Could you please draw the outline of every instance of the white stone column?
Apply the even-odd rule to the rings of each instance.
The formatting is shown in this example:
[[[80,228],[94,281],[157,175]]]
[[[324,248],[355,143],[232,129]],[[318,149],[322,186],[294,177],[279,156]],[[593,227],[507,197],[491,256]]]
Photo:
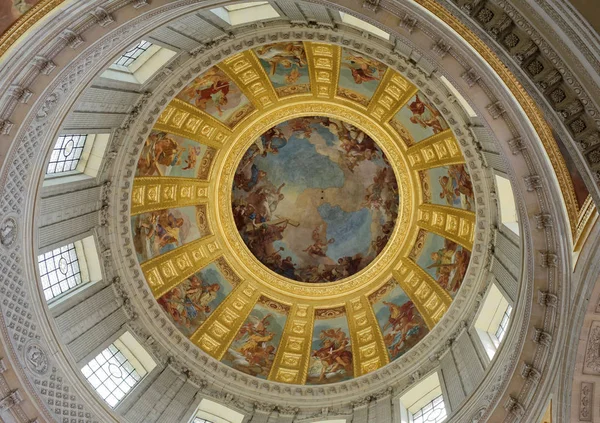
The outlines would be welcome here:
[[[467,395],[474,391],[483,377],[484,369],[476,350],[469,332],[465,329],[457,338],[452,347],[457,369],[463,384],[464,390]]]
[[[250,423],[268,423],[269,418],[274,408],[274,406],[267,404],[255,404],[255,409]]]
[[[184,420],[184,415],[194,401],[195,396],[199,389],[188,381],[186,381],[179,389],[174,397],[161,415],[158,421],[162,423],[178,423]]]
[[[374,422],[381,423],[392,423],[392,410],[391,393],[392,395],[391,387],[375,395],[374,398],[375,407],[370,411],[375,411],[376,419],[372,419],[369,415],[370,420]]]
[[[68,348],[73,355],[76,362],[84,365],[93,355],[99,353],[98,349],[108,342],[107,341],[112,339],[115,335],[129,319],[124,309],[120,307],[108,316],[90,328],[68,344]]]
[[[369,400],[370,399],[366,398],[358,402],[353,403],[353,416],[352,423],[368,423],[369,404]]]
[[[124,415],[128,422],[133,423],[145,423],[155,421],[158,417],[155,408],[158,404],[165,405],[160,401],[166,394],[169,389],[173,384],[178,383],[178,375],[172,369],[167,366],[151,384],[147,386],[144,392]],[[137,388],[142,388],[138,386]]]
[[[440,369],[441,383],[445,386],[445,390],[447,395],[448,407],[451,411],[458,409],[458,407],[466,397],[464,389],[455,361],[452,349],[448,349],[444,355],[440,359]]]

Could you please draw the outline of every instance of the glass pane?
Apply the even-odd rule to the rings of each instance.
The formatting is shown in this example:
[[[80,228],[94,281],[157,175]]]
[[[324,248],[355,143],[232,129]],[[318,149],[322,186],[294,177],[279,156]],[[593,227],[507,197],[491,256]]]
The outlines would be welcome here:
[[[81,275],[77,256],[74,244],[72,243],[47,253],[38,256],[38,261],[42,285],[45,290],[46,299],[49,300],[70,290],[82,283]]]
[[[79,134],[75,134],[71,135],[63,135],[59,136],[56,142],[47,167],[46,174],[53,174],[72,171],[76,169],[82,154],[87,135]]]
[[[108,405],[114,408],[127,393],[138,383],[141,378],[133,366],[127,360],[117,347],[113,343],[82,368],[82,372],[88,381],[96,390],[101,397],[104,398]]]
[[[137,58],[149,48],[152,44],[146,41],[142,40],[136,46],[129,50],[124,53],[115,63],[115,64],[123,66],[128,66],[132,64]]]

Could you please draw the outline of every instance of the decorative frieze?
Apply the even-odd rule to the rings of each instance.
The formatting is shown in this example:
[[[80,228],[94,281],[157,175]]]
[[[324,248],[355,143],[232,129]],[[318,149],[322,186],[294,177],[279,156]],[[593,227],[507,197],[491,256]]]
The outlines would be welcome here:
[[[552,219],[551,215],[548,213],[541,213],[534,215],[534,216],[536,223],[536,228],[541,230],[545,229],[550,228],[553,226]]]
[[[528,192],[532,192],[541,188],[542,186],[541,181],[541,177],[538,175],[529,175],[524,178],[526,188]]]
[[[505,113],[505,109],[503,104],[499,101],[495,101],[497,102],[492,103],[487,106],[486,105],[486,110],[490,113],[491,117],[495,120],[499,118]]]
[[[91,12],[97,22],[101,27],[105,27],[109,25],[115,21],[111,14],[108,13],[105,9],[101,7],[97,7],[93,12]]]
[[[533,336],[533,342],[539,344],[549,347],[552,341],[552,335],[544,330],[539,328],[535,328]]]
[[[580,397],[579,416],[579,420],[583,422],[591,422],[593,417],[593,413],[594,387],[594,383],[588,382],[582,382],[580,386]]]
[[[11,391],[8,395],[1,399],[0,400],[0,413],[8,410],[14,406],[20,403],[23,399],[21,396],[20,392],[17,390]]]
[[[539,304],[545,307],[552,307],[554,308],[558,306],[558,296],[549,292],[540,290],[538,290],[538,304]]]
[[[70,48],[74,49],[76,48],[84,42],[83,38],[80,35],[73,31],[69,29],[65,29],[61,34],[61,36],[65,41]]]
[[[418,21],[417,19],[407,14],[400,20],[399,27],[406,29],[411,35],[417,25]]]
[[[363,8],[365,8],[370,10],[373,12],[377,12],[379,8],[379,6],[380,0],[364,0],[363,3]]]
[[[557,267],[558,259],[558,258],[557,254],[550,252],[546,251],[542,251],[541,253],[540,251],[541,262],[541,266],[545,268],[553,268]]]
[[[466,82],[469,87],[473,87],[480,79],[480,75],[472,68],[471,68],[465,72],[461,75],[461,78]]]

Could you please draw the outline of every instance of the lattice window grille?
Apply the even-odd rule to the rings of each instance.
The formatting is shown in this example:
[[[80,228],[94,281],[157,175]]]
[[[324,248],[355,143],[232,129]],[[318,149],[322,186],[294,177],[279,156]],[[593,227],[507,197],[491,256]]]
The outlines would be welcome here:
[[[71,135],[63,135],[59,136],[52,152],[47,168],[46,174],[53,174],[74,171],[79,163],[88,135],[76,134]]]
[[[82,368],[82,372],[88,381],[111,408],[116,407],[121,400],[139,383],[141,377],[134,367],[114,344],[112,344],[104,350]]]
[[[440,395],[427,404],[415,413],[413,415],[412,423],[440,423],[447,419],[447,415],[446,410],[442,395]]]
[[[259,1],[257,2],[251,2],[241,3],[233,5],[224,6],[225,9],[230,12],[251,8],[263,5],[268,4],[268,1]]]
[[[505,335],[510,319],[510,315],[512,311],[512,307],[513,306],[509,305],[504,313],[500,323],[495,333],[495,337],[497,338],[498,342],[499,343],[500,343]]]
[[[40,272],[42,287],[46,300],[48,301],[74,288],[83,282],[80,269],[78,257],[76,252],[75,245],[71,243],[51,251],[38,256],[38,261]]]
[[[124,53],[115,63],[117,65],[124,66],[126,67],[130,65],[152,46],[152,43],[142,40],[138,44],[129,50]]]

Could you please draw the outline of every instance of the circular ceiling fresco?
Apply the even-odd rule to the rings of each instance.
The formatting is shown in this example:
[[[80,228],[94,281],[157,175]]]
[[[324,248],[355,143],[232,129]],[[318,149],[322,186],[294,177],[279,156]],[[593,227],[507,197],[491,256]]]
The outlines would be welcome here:
[[[295,41],[262,46],[235,54],[196,76],[165,108],[142,147],[132,190],[131,231],[138,260],[152,293],[175,328],[209,356],[244,373],[280,383],[317,384],[340,382],[372,372],[403,356],[430,332],[449,309],[466,275],[475,233],[474,195],[470,177],[455,136],[433,102],[402,75],[358,51],[323,43]]]
[[[271,128],[259,137],[245,153],[235,173],[232,208],[236,226],[244,242],[257,259],[271,270],[287,278],[304,282],[332,282],[354,275],[368,265],[385,247],[393,230],[398,213],[399,199],[398,185],[392,168],[381,150],[373,139],[355,126],[344,121],[325,117],[311,116],[289,120]]]

